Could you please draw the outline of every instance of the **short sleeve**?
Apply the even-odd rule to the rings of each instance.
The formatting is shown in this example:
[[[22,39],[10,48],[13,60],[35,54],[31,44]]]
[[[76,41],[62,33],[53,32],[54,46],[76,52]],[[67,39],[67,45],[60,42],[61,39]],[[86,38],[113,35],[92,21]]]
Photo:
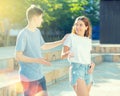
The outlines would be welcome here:
[[[72,39],[70,34],[66,39],[63,44],[65,46],[71,47],[72,45]]]
[[[90,50],[92,50],[92,40],[90,38]]]
[[[22,33],[20,33],[17,37],[16,46],[15,50],[16,48],[16,51],[24,51],[25,50],[26,42],[26,37],[23,31]]]
[[[40,44],[41,46],[45,44],[45,42],[42,36],[41,31],[40,34]]]

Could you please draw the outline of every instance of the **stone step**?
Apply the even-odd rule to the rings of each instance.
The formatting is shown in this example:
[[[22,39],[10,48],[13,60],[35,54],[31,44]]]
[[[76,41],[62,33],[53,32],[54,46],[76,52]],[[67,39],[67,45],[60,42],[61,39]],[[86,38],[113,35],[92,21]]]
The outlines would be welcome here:
[[[0,73],[9,72],[16,70],[18,70],[19,66],[15,60],[14,58],[8,58],[6,59],[0,59]]]
[[[104,53],[102,54],[106,53],[110,54],[108,53],[112,54],[110,53],[115,54],[116,54],[120,53],[120,45],[118,44],[103,44],[97,43],[93,43],[92,46],[92,53],[102,53],[100,54]]]

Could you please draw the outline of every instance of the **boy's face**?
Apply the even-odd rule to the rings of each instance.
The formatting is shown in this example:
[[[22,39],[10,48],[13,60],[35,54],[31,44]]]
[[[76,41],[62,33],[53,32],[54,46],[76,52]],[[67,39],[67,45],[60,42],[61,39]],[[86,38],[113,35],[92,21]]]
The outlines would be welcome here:
[[[40,16],[34,16],[33,18],[34,24],[35,22],[36,27],[40,27],[42,22],[43,22],[43,20],[42,15],[38,15]]]

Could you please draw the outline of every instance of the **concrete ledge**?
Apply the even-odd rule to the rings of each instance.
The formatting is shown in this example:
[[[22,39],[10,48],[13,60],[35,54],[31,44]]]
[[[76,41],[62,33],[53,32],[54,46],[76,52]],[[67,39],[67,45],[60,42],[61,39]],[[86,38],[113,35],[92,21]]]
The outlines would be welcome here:
[[[98,54],[92,54],[92,60],[97,66],[97,64],[101,64],[104,60],[102,55]]]
[[[92,54],[92,60],[97,64],[104,62],[120,62],[120,54],[115,55],[117,54],[94,54],[96,53]]]
[[[120,45],[118,46],[116,46],[112,45],[114,46],[105,45],[107,46],[103,45],[94,45],[93,43],[92,49],[92,53],[112,53],[117,54],[115,53],[120,53]]]
[[[16,64],[15,60],[13,59],[15,58],[8,58],[6,59],[1,59],[0,62],[0,73],[6,72],[10,72],[16,70],[16,67],[15,69],[16,66],[15,67]],[[18,66],[18,65],[17,64],[17,66]]]

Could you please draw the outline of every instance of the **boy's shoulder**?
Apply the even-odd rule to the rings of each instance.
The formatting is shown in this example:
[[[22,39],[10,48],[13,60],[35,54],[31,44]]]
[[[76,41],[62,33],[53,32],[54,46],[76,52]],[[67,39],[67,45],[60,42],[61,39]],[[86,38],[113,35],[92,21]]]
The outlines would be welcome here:
[[[21,30],[20,32],[25,34],[28,30],[26,27],[22,29]]]
[[[26,28],[22,28],[24,29],[21,29],[18,35],[19,36],[25,36],[27,34],[26,30],[27,32]]]
[[[40,31],[40,29],[36,28],[36,31]]]

